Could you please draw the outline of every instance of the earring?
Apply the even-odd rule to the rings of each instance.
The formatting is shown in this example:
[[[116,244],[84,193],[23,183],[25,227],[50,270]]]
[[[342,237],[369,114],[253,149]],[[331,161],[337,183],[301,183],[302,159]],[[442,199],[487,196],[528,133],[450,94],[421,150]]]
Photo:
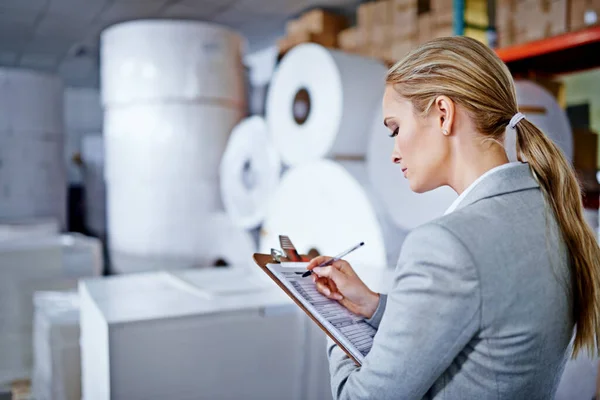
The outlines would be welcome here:
[[[442,133],[447,136],[448,134],[449,136],[449,133],[447,129],[444,129],[443,128]]]

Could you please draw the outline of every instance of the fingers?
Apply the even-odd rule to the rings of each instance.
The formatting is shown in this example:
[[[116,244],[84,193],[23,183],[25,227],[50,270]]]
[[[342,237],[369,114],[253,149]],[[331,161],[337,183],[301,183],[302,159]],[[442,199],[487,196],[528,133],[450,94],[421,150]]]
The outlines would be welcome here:
[[[316,287],[319,292],[325,296],[330,299],[338,300],[342,300],[344,297],[333,287],[331,285],[332,282],[325,278],[321,278],[316,280]]]
[[[309,261],[311,262],[307,265],[307,269],[310,270],[311,270],[317,266],[324,262],[326,262],[332,259],[332,257],[326,256],[319,256]]]

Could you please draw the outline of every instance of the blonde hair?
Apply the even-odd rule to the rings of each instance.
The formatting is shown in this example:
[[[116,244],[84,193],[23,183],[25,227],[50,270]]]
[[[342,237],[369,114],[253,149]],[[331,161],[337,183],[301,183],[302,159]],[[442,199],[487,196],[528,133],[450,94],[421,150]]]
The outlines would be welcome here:
[[[433,40],[412,51],[389,70],[386,80],[403,97],[411,101],[416,113],[427,114],[438,95],[445,95],[465,109],[484,138],[499,142],[503,140],[508,123],[518,111],[515,89],[511,74],[505,64],[485,45],[473,39],[465,37],[447,37]],[[583,218],[581,191],[573,169],[557,146],[532,123],[524,119],[516,124],[518,160],[527,160],[538,181],[546,201],[551,207],[568,250],[571,273],[570,283],[572,312],[576,325],[573,356],[586,347],[591,352],[595,350],[599,338],[600,308],[598,298],[600,294],[600,250],[593,232]]]

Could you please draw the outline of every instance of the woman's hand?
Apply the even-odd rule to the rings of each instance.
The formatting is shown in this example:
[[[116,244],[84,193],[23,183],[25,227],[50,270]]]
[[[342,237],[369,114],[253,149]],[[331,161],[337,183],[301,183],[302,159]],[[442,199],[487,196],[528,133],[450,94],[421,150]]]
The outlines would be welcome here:
[[[336,261],[331,265],[324,267],[315,267],[324,262],[329,261],[333,257],[321,256],[313,259],[306,268],[313,271],[312,278],[316,285],[318,291],[325,296],[338,301],[351,311],[357,314],[368,318],[372,317],[379,303],[379,294],[372,291],[366,286],[347,262],[342,260]]]

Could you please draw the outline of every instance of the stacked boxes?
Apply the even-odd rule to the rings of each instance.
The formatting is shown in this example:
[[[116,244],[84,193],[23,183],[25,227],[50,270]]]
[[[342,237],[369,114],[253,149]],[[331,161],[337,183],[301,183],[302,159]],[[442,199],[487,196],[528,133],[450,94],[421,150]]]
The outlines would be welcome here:
[[[453,15],[452,2],[441,0],[380,0],[361,4],[357,11],[357,26],[341,32],[338,39],[341,48],[345,51],[388,61],[394,61],[403,57],[413,48],[419,44],[439,36],[448,36],[453,34]]]
[[[583,29],[589,26],[600,24],[600,0],[570,0],[569,25],[569,29],[572,31]]]
[[[345,17],[319,9],[314,9],[303,14],[300,18],[289,21],[286,27],[286,36],[278,41],[279,52],[281,56],[290,49],[298,44],[311,42],[316,43],[329,48],[338,48],[338,34],[349,24]]]
[[[600,0],[496,0],[496,23],[499,39],[499,46],[504,47],[538,40],[562,34],[569,31],[576,31],[590,26],[597,25],[600,21]]]

